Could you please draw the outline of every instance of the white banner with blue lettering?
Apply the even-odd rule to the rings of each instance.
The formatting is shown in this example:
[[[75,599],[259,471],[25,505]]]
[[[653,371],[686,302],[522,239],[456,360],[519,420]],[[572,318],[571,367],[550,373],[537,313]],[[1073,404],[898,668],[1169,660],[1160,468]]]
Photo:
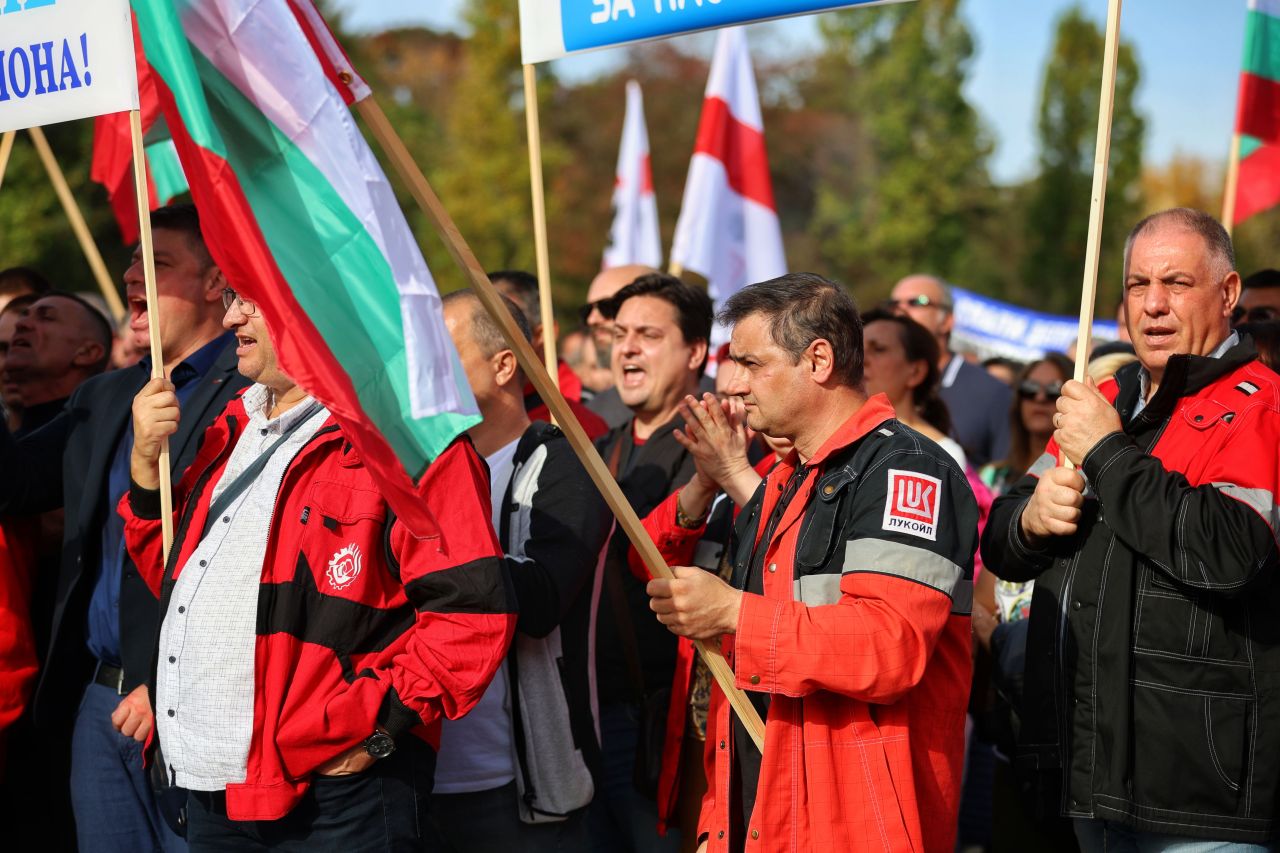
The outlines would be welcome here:
[[[1066,352],[1078,336],[1078,318],[1047,314],[1019,307],[952,286],[951,290],[954,303],[955,324],[952,333],[952,350],[974,350],[983,358],[999,355],[1024,361],[1040,357],[1047,352]],[[1119,336],[1116,322],[1094,322],[1094,338],[1113,340]]]
[[[911,1],[907,0],[519,0],[523,63],[529,64],[551,60],[579,52],[740,24],[809,14],[837,9]]]
[[[0,0],[0,132],[124,111],[138,108],[137,79],[129,0]]]

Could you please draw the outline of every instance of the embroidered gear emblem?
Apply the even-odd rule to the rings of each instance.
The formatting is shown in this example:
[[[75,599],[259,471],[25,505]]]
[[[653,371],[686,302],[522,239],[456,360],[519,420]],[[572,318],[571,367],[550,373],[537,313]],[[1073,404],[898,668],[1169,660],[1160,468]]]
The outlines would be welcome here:
[[[329,562],[326,574],[327,579],[332,588],[336,590],[341,590],[357,579],[362,567],[362,556],[359,548],[355,543],[342,548],[336,552]]]
[[[888,485],[883,523],[883,530],[908,534],[935,541],[940,503],[941,480],[925,474],[891,469],[888,473]]]

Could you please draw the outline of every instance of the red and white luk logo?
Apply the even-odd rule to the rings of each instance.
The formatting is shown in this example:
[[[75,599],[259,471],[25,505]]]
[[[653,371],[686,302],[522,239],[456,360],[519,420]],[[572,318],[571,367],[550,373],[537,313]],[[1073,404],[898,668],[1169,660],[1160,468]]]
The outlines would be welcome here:
[[[915,472],[889,470],[888,491],[882,528],[888,531],[910,534],[935,541],[940,503],[941,482],[938,478]]]
[[[327,579],[333,590],[342,590],[356,579],[362,569],[361,551],[357,545],[352,544],[342,548],[336,552],[329,562],[326,574]]]

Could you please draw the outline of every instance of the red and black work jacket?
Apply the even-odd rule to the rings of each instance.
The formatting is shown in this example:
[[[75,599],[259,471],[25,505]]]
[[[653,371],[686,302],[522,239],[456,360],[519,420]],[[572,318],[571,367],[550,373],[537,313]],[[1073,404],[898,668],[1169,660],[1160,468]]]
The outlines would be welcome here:
[[[712,853],[730,850],[832,853],[855,850],[948,851],[954,847],[963,761],[965,716],[971,678],[970,616],[978,511],[964,473],[938,445],[896,421],[888,399],[878,394],[847,420],[802,469],[794,451],[771,471],[740,515],[735,532],[735,578],[741,578],[759,547],[763,594],[744,593],[736,634],[723,640],[739,689],[769,694],[765,741],[754,805],[745,827],[734,813],[736,747],[729,705],[715,687],[705,753],[708,784],[698,828]],[[800,479],[791,501],[778,508],[784,487],[796,474]],[[771,539],[762,537],[776,508],[780,514]]]
[[[417,537],[391,515],[378,487],[331,416],[288,465],[279,489],[265,551],[258,600],[253,734],[244,782],[226,786],[227,813],[232,820],[273,820],[285,815],[302,799],[314,768],[364,740],[379,726],[396,738],[411,730],[438,747],[440,719],[461,717],[480,699],[506,653],[516,621],[492,523],[487,472],[469,440],[460,437],[433,461],[420,482],[419,493],[437,528],[429,536]],[[204,531],[212,492],[249,417],[237,397],[206,431],[199,453],[175,490],[176,532],[168,567],[162,570],[159,493],[135,486],[121,501],[126,547],[159,601],[163,619],[177,579]],[[363,564],[354,575],[349,564],[331,572],[340,555],[358,551]]]

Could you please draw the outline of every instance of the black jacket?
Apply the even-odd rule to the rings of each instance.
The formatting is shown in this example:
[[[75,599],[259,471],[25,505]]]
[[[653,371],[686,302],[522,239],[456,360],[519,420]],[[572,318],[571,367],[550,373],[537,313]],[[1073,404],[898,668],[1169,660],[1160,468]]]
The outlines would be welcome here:
[[[636,688],[622,643],[619,625],[608,586],[615,583],[621,587],[638,647],[645,694],[670,687],[674,676],[677,640],[675,636],[653,617],[644,583],[636,579],[627,567],[627,554],[632,543],[619,528],[609,542],[605,586],[599,602],[596,667],[601,705],[637,701]],[[597,440],[596,445],[607,464],[617,470],[616,477],[622,491],[637,514],[642,519],[679,487],[688,482],[695,470],[693,458],[671,435],[684,422],[676,416],[647,439],[642,446],[632,447],[633,418]]]
[[[985,565],[1007,580],[1036,579],[1031,608],[1017,768],[1046,811],[1117,822],[1139,830],[1228,841],[1263,842],[1277,838],[1280,778],[1280,585],[1276,583],[1275,493],[1280,481],[1280,378],[1259,363],[1247,339],[1218,359],[1187,356],[1170,357],[1160,389],[1140,415],[1130,418],[1139,394],[1137,365],[1120,370],[1116,384],[1104,385],[1126,425],[1094,446],[1080,465],[1089,485],[1078,534],[1053,539],[1041,550],[1029,549],[1017,525],[1040,474],[1054,465],[1055,445],[993,508],[982,540]]]
[[[33,703],[38,725],[67,726],[75,715],[81,693],[96,665],[84,642],[87,607],[101,557],[101,527],[107,513],[115,512],[115,503],[106,499],[106,482],[113,456],[130,418],[133,398],[150,377],[143,367],[116,370],[86,381],[72,394],[63,413],[41,429],[17,441],[0,426],[0,514],[30,514],[65,507],[65,523],[61,567],[58,575],[48,653],[42,665]],[[234,347],[228,346],[186,401],[177,434],[170,440],[171,464],[175,479],[192,462],[203,430],[247,382],[238,372]],[[154,648],[158,612],[156,600],[126,557],[120,594],[120,640],[126,692],[146,681]]]

